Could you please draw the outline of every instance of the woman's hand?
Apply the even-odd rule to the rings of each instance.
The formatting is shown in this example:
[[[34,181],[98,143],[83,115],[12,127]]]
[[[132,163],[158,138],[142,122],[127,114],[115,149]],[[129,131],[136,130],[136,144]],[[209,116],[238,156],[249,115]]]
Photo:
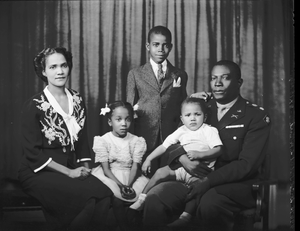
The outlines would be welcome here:
[[[91,173],[91,169],[89,169],[85,167],[81,166],[83,167],[79,167],[75,169],[71,169],[69,175],[69,177],[74,178],[78,178],[82,180],[86,179]]]
[[[203,99],[207,102],[210,98],[212,94],[211,92],[207,92],[203,91],[204,92],[198,92],[191,95],[190,97],[198,98]]]
[[[146,157],[146,159],[143,164],[142,167],[142,172],[146,175],[150,173],[151,171],[151,161],[149,161]]]

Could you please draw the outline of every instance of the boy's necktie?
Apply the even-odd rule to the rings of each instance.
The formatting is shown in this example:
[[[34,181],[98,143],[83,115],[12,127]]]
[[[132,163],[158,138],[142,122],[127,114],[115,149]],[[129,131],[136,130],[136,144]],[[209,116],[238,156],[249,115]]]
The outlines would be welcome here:
[[[162,64],[158,64],[158,68],[157,77],[160,88],[161,87],[163,83],[164,79],[164,74],[162,68]]]

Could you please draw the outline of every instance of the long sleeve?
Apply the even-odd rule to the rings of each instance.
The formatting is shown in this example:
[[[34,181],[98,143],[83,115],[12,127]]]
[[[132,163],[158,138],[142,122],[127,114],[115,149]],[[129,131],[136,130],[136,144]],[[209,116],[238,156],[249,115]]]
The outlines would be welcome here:
[[[40,118],[42,115],[35,105],[34,101],[31,99],[26,101],[21,112],[21,126],[22,134],[21,141],[23,148],[23,154],[25,155],[30,167],[32,171],[36,172],[42,169],[51,161],[51,157],[47,153],[43,151],[43,135],[41,129]],[[51,137],[51,134],[48,135]]]
[[[136,104],[136,103],[138,99],[138,93],[136,89],[136,84],[135,80],[134,73],[133,71],[130,71],[127,78],[126,93],[126,101],[130,103],[132,105]]]

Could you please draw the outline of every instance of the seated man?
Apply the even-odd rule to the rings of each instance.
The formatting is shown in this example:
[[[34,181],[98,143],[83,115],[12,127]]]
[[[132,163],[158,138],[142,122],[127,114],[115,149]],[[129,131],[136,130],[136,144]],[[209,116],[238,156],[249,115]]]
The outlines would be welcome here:
[[[218,129],[220,137],[224,146],[224,153],[217,159],[214,172],[197,161],[190,161],[182,148],[182,151],[170,152],[169,166],[174,169],[180,165],[193,176],[205,177],[203,181],[196,181],[196,183],[187,187],[177,182],[173,182],[161,183],[149,191],[145,204],[143,216],[143,221],[145,226],[163,226],[169,222],[174,213],[180,214],[184,207],[186,201],[196,198],[197,204],[197,211],[195,215],[203,226],[201,230],[231,230],[233,225],[233,214],[242,210],[255,207],[255,199],[252,194],[252,184],[259,179],[260,173],[259,171],[265,157],[267,144],[270,131],[270,119],[263,108],[249,102],[240,96],[240,88],[243,82],[239,66],[231,61],[223,60],[216,63],[212,70],[210,84],[212,92],[208,93],[205,92],[193,94],[193,97],[207,98],[207,102],[209,109],[207,122]]]

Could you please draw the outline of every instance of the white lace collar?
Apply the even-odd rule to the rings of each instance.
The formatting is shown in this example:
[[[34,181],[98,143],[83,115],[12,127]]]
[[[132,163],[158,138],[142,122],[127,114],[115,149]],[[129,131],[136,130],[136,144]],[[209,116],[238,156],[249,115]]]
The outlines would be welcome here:
[[[65,91],[67,95],[68,99],[68,108],[69,106],[68,114],[64,111],[54,97],[50,92],[48,89],[48,86],[46,86],[44,90],[44,92],[51,105],[63,118],[65,122],[67,127],[70,134],[71,140],[71,145],[72,145],[71,149],[74,150],[74,140],[76,141],[78,140],[78,136],[77,135],[81,128],[78,124],[75,117],[73,115],[72,117],[74,105],[73,104],[73,98],[71,94],[67,88],[65,88]]]

